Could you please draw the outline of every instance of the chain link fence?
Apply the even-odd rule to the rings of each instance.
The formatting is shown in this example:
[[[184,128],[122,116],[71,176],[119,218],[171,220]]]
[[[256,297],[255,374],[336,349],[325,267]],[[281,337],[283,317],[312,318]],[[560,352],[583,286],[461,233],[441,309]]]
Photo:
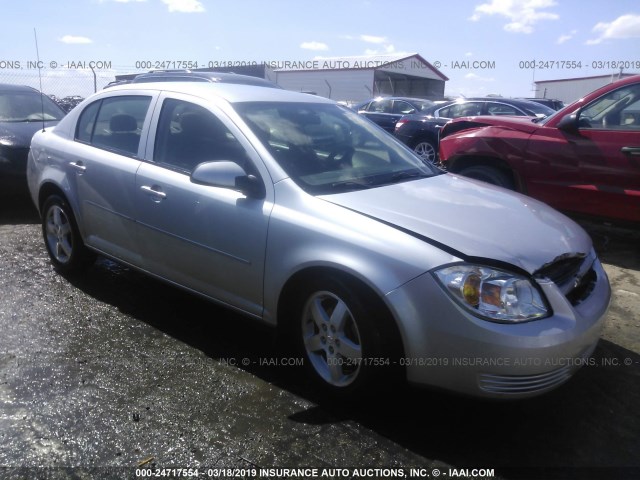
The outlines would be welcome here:
[[[101,90],[111,82],[115,80],[115,76],[121,73],[133,73],[128,70],[120,72],[113,70],[96,70],[86,69],[62,70],[42,69],[39,73],[38,69],[0,69],[0,84],[12,84],[29,86],[41,91],[52,98],[67,110],[74,106],[82,100],[93,93]]]

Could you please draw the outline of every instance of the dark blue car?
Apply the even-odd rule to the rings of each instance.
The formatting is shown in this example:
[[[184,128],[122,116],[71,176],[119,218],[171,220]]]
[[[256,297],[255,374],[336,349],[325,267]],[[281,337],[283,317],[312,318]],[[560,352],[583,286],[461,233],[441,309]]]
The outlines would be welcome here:
[[[360,114],[365,116],[389,132],[393,133],[395,128],[396,122],[406,115],[411,114],[420,114],[425,112],[436,104],[429,100],[405,97],[381,97],[372,99],[358,105],[354,109]]]
[[[7,84],[0,84],[0,180],[3,190],[12,187],[26,187],[26,165],[31,139],[35,132],[45,127],[52,126],[64,117],[65,113],[55,102],[35,89],[27,86]]]

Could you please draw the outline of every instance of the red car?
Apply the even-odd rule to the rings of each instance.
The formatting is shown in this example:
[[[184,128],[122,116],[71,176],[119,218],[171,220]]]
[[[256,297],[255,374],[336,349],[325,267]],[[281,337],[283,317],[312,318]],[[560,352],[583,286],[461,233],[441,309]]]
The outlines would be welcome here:
[[[560,210],[623,222],[640,222],[640,75],[625,78],[600,88],[544,120],[486,116],[461,118],[448,123],[440,133],[440,162],[451,172],[482,180],[521,192],[541,200]]]

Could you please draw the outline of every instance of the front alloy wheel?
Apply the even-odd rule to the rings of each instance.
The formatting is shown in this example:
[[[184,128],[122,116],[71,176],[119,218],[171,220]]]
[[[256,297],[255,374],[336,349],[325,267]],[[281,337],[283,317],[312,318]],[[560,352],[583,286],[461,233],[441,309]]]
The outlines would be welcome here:
[[[305,304],[302,317],[302,334],[305,351],[316,373],[326,382],[334,387],[346,387],[355,381],[359,375],[362,362],[362,342],[358,326],[346,303],[339,296],[327,291],[320,291],[313,294]]]
[[[290,333],[294,334],[291,340],[298,354],[304,358],[306,377],[324,393],[335,399],[358,398],[361,394],[369,393],[380,388],[386,388],[402,378],[402,369],[398,367],[401,349],[400,338],[396,327],[383,302],[376,294],[354,280],[339,276],[321,274],[302,283],[291,296],[285,323],[291,326]]]

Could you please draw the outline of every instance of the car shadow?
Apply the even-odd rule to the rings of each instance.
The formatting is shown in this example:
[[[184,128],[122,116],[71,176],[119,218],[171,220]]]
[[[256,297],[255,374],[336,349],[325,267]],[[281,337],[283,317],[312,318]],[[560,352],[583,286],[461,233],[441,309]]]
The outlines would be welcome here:
[[[212,360],[253,359],[247,367],[236,361],[236,367],[311,401],[315,405],[289,416],[290,421],[314,425],[353,421],[428,459],[435,459],[459,468],[485,468],[508,469],[574,467],[640,467],[640,417],[637,412],[640,404],[640,355],[607,341],[601,341],[590,364],[584,367],[566,384],[554,391],[533,399],[514,401],[487,401],[407,386],[381,391],[375,395],[351,401],[328,401],[304,382],[300,383],[298,367],[281,367],[255,361],[282,357],[272,330],[240,315],[101,258],[85,275],[67,277],[71,283],[93,297],[199,350]]]
[[[17,185],[3,186],[0,192],[0,225],[34,224],[40,222],[38,213],[29,195],[26,185]]]
[[[579,219],[580,225],[588,232],[592,239],[595,248],[602,262],[624,268],[636,270],[640,270],[640,229],[629,227],[614,226],[587,220]]]

